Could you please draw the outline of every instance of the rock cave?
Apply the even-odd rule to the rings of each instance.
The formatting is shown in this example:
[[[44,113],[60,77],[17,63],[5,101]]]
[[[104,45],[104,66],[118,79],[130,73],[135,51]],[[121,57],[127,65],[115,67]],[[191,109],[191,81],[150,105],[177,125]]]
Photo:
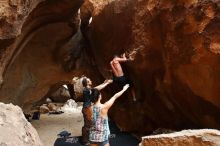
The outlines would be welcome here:
[[[39,126],[37,122],[28,122],[22,113],[31,113],[36,107],[46,103],[46,99],[50,98],[53,102],[64,103],[70,99],[74,99],[79,107],[83,102],[80,76],[88,76],[96,86],[112,76],[110,62],[115,54],[121,54],[130,52],[140,47],[133,61],[121,64],[126,75],[132,83],[136,100],[134,102],[128,93],[123,94],[109,111],[109,117],[121,132],[127,132],[143,146],[185,145],[212,146],[220,145],[220,40],[220,29],[220,0],[214,0],[0,0],[0,118],[0,145],[7,146],[21,145],[26,146],[51,146],[43,141],[36,125]],[[72,132],[80,137],[83,120],[80,109],[75,115],[74,120],[79,123],[78,129],[72,125]],[[105,101],[120,89],[116,85],[112,84],[102,91]],[[45,117],[49,111],[54,109],[53,105],[39,109]],[[15,137],[16,144],[8,135],[14,131],[21,131]],[[58,118],[52,117],[54,126],[59,125]],[[73,82],[73,77],[78,77],[77,82]],[[24,128],[16,129],[16,125]],[[3,130],[8,132],[5,137]],[[10,128],[5,128],[8,123]],[[11,122],[14,118],[15,124]],[[48,126],[43,122],[44,127]],[[121,146],[130,146],[128,145],[117,145]]]

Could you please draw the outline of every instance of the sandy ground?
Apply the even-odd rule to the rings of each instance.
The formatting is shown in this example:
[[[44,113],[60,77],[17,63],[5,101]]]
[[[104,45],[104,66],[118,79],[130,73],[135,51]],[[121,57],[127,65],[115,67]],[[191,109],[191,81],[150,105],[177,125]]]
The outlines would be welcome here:
[[[73,113],[64,113],[59,115],[55,115],[41,114],[40,120],[34,120],[31,122],[32,124],[36,129],[41,139],[45,146],[53,146],[55,141],[57,138],[57,134],[64,130],[65,130],[71,133],[72,135],[70,136],[80,136],[81,134],[81,128],[83,124],[83,120],[82,113],[80,112],[77,112]]]

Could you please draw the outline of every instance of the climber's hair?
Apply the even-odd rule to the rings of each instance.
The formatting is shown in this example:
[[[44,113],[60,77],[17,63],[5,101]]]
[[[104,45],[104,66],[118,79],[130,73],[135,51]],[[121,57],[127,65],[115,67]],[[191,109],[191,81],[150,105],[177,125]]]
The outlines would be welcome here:
[[[91,94],[93,98],[92,97],[92,102],[95,103],[98,101],[100,95],[100,91],[99,90],[94,88],[93,90],[92,88],[92,94]]]
[[[83,87],[87,87],[87,82],[88,82],[86,77],[83,77],[82,82]]]

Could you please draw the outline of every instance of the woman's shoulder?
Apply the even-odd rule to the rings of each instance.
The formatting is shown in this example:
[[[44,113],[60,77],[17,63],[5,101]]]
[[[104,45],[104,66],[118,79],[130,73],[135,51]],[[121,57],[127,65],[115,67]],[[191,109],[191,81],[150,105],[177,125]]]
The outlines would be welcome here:
[[[100,104],[98,105],[94,104],[93,107],[102,108],[104,107],[104,104]]]

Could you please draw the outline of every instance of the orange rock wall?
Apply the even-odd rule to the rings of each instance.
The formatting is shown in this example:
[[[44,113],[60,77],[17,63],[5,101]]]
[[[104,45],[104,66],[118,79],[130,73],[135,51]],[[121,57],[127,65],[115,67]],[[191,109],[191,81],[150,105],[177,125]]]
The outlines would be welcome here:
[[[219,2],[215,1],[194,0],[184,1],[179,0],[175,1],[161,0],[163,1],[143,0],[134,0],[108,1],[108,3],[98,3],[94,0],[90,0],[90,5],[94,5],[94,10],[91,12],[93,20],[89,30],[85,32],[89,39],[96,63],[103,76],[108,76],[109,62],[114,54],[120,54],[141,46],[145,46],[138,53],[134,61],[123,65],[126,74],[130,79],[133,82],[137,98],[137,102],[132,102],[129,97],[125,97],[119,101],[111,112],[113,118],[121,128],[135,132],[147,133],[159,127],[164,127],[172,129],[199,128],[207,127],[210,128],[220,128],[220,97],[220,83],[220,55],[218,42],[220,34],[219,27],[219,17],[220,13]]]

